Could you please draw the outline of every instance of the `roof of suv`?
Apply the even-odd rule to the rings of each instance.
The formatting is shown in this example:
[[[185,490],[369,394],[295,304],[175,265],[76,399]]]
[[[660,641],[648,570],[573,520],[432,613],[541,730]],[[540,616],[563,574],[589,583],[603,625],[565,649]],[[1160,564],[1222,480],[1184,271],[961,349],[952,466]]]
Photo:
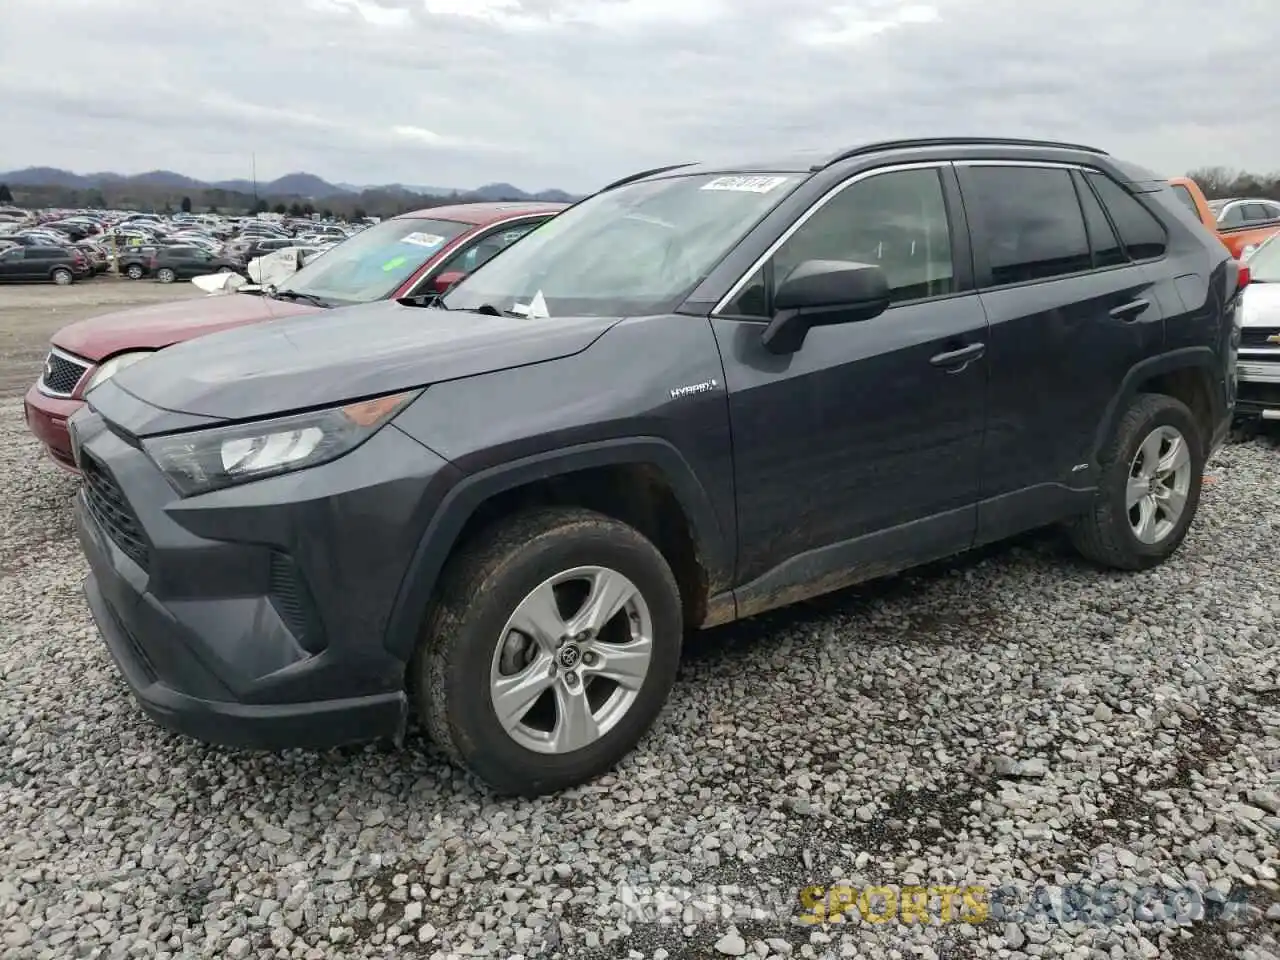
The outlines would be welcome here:
[[[566,203],[531,202],[489,202],[456,204],[427,208],[401,214],[392,219],[427,218],[449,220],[476,225],[482,225],[525,214],[556,213],[570,205]]]
[[[1022,150],[1085,153],[1106,157],[1108,153],[1098,148],[1080,144],[1038,139],[990,137],[956,137],[901,139],[870,141],[835,150],[815,148],[765,160],[753,159],[736,163],[710,163],[694,162],[671,165],[631,175],[614,182],[605,189],[627,182],[677,171],[684,173],[741,172],[813,173],[845,160],[882,153],[915,150],[941,149],[992,150],[1000,152]]]

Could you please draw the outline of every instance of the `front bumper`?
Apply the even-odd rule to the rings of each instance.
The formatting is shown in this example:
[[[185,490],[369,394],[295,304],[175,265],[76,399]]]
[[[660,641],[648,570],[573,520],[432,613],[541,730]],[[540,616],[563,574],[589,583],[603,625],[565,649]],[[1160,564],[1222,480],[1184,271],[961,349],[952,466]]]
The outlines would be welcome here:
[[[71,473],[78,473],[71,450],[71,445],[66,420],[84,406],[84,401],[77,399],[50,397],[39,390],[38,385],[33,385],[24,397],[24,418],[31,433],[42,443],[47,453],[58,466]]]
[[[145,711],[165,728],[212,743],[257,749],[318,748],[402,736],[406,723],[405,660],[388,649],[384,637],[396,594],[422,528],[421,505],[428,502],[445,462],[398,430],[388,426],[343,459],[309,470],[181,500],[145,454],[90,410],[74,423],[85,481],[75,503],[75,525],[91,571],[84,586],[93,618],[119,670]]]

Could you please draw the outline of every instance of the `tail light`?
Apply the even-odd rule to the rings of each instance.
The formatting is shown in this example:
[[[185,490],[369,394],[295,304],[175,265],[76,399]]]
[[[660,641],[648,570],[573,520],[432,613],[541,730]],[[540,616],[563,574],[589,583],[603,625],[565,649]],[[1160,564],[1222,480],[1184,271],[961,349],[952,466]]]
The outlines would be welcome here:
[[[153,254],[150,258],[150,268],[154,270],[158,265],[158,256]]]
[[[1251,283],[1251,270],[1248,264],[1240,261],[1237,265],[1238,269],[1237,282],[1237,289],[1242,290]]]

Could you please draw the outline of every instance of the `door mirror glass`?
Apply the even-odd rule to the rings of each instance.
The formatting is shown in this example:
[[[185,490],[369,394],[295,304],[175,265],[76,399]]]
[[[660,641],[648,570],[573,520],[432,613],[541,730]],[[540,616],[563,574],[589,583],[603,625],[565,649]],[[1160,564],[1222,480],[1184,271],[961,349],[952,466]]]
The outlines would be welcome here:
[[[791,353],[800,348],[810,327],[868,320],[884,312],[891,303],[891,288],[885,271],[879,265],[835,260],[806,260],[797,265],[780,284],[774,297],[774,316],[762,334],[761,341],[766,350],[775,353]]]

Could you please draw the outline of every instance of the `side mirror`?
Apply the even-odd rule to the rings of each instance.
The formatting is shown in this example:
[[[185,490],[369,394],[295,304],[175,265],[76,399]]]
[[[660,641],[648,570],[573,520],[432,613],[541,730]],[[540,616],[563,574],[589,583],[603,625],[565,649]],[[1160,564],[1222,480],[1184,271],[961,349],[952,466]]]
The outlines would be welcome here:
[[[466,276],[465,271],[453,270],[441,272],[431,282],[432,289],[439,294],[444,294],[452,286]]]
[[[891,298],[887,276],[878,265],[834,260],[807,260],[795,267],[779,285],[773,299],[774,316],[762,334],[761,341],[765,349],[774,354],[792,353],[800,349],[811,326],[863,321],[878,316],[888,308]]]

